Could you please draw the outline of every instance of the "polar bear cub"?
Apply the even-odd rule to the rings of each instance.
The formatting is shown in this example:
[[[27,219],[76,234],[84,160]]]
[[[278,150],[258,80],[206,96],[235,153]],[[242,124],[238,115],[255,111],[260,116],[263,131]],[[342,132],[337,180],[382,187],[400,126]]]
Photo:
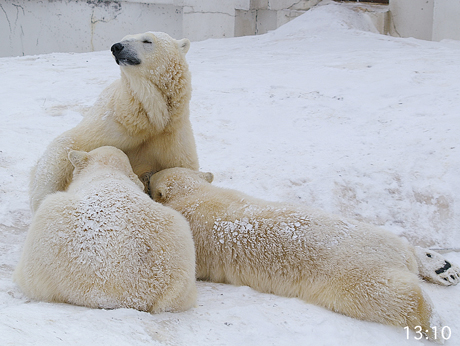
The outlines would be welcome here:
[[[440,320],[434,312],[428,297],[421,290],[417,274],[421,274],[430,281],[445,285],[457,284],[460,279],[460,270],[433,251],[413,247],[391,233],[370,225],[338,217],[303,207],[263,201],[233,190],[216,187],[210,184],[213,178],[212,174],[193,171],[181,168],[171,168],[154,174],[149,181],[153,199],[178,211],[186,217],[190,224],[196,248],[196,271],[198,279],[249,286],[260,291],[291,297],[296,297],[346,315],[360,319],[398,326],[421,327],[423,331],[428,330],[428,337],[434,337],[431,327],[440,327]]]
[[[72,178],[73,167],[67,158],[69,150],[80,150],[89,151],[102,146],[114,146],[126,153],[135,173],[143,180],[149,173],[172,167],[184,167],[197,170],[199,166],[195,142],[189,117],[189,104],[191,96],[191,78],[185,55],[189,51],[190,43],[188,39],[176,40],[161,31],[126,36],[119,42],[114,44],[111,50],[116,62],[120,67],[121,77],[104,90],[96,103],[77,126],[67,131],[52,141],[32,171],[30,186],[30,205],[34,213],[46,195],[59,191],[65,191]]]
[[[29,297],[50,302],[63,302],[95,308],[131,308],[154,313],[162,311],[181,311],[192,307],[196,300],[194,244],[187,221],[177,212],[151,200],[143,191],[143,185],[132,171],[128,158],[122,151],[113,147],[101,147],[90,152],[70,151],[69,160],[75,168],[73,180],[67,191],[48,195],[35,214],[27,235],[22,256],[13,276],[20,287]]]

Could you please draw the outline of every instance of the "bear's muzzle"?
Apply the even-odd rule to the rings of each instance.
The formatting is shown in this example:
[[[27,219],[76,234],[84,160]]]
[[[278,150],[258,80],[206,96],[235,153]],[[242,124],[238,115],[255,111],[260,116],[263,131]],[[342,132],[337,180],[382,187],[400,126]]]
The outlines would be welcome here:
[[[112,53],[115,58],[117,64],[121,66],[130,65],[138,65],[142,62],[141,61],[138,57],[135,51],[134,51],[128,47],[127,47],[122,43],[119,42],[112,45],[111,50]]]

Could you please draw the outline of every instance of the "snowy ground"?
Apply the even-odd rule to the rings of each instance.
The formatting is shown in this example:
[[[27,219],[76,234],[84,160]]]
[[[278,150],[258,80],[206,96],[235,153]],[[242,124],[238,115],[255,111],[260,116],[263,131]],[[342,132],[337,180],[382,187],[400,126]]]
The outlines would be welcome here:
[[[380,225],[416,244],[436,248],[460,248],[460,41],[430,42],[377,35],[364,17],[340,5],[333,4],[316,8],[274,32],[262,36],[212,40],[192,44],[188,57],[193,79],[191,114],[202,170],[215,173],[215,184],[240,190],[265,199],[301,203]],[[10,280],[31,219],[27,188],[29,171],[53,138],[79,122],[83,113],[95,100],[102,89],[118,77],[119,71],[109,51],[84,54],[54,54],[0,59],[0,289],[0,345],[252,345],[351,345],[429,345],[425,340],[417,341],[401,329],[355,320],[297,300],[259,293],[247,287],[198,282],[199,296],[197,307],[187,312],[152,315],[132,310],[95,310],[63,304],[50,304],[28,300]],[[422,283],[453,334],[447,345],[460,345],[460,287],[445,288]],[[447,258],[460,264],[460,252],[447,252]]]

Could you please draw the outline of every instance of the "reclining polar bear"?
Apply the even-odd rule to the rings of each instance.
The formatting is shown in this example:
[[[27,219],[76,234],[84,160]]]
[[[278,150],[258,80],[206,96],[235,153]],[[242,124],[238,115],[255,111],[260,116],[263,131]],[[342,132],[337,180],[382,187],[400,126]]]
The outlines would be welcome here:
[[[263,201],[233,190],[224,189],[211,185],[212,175],[181,168],[170,168],[154,174],[150,180],[150,191],[155,200],[178,211],[186,217],[192,230],[196,252],[196,273],[198,279],[249,286],[260,291],[291,297],[296,297],[355,318],[398,326],[421,327],[431,339],[435,337],[431,327],[440,327],[441,321],[435,313],[429,299],[421,289],[417,274],[432,282],[444,285],[458,284],[460,277],[460,270],[435,252],[410,245],[391,233],[370,225],[330,215],[303,207]]]
[[[151,312],[186,310],[195,304],[196,297],[195,274],[195,255],[190,229],[184,217],[175,211],[151,200],[143,190],[143,185],[132,170],[127,156],[120,150],[113,147],[101,147],[90,152],[70,151],[69,158],[75,168],[73,179],[66,192],[59,192],[46,196],[35,214],[27,235],[22,256],[13,276],[20,287],[29,297],[40,300],[75,304],[95,308],[131,308]]]

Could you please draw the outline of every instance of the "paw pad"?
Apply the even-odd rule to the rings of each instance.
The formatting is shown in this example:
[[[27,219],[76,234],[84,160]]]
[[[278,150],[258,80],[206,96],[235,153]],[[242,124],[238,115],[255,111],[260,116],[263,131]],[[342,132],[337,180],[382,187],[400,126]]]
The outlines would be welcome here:
[[[431,282],[443,285],[457,285],[460,281],[460,268],[457,266],[450,263],[441,255],[431,250],[415,247],[415,252],[419,269],[419,274],[425,279]]]

